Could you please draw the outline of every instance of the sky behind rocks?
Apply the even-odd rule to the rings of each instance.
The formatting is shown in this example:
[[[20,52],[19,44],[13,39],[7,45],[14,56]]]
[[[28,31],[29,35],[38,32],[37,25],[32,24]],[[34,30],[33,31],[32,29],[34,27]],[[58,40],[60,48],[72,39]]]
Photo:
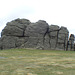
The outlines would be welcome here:
[[[0,33],[5,26],[6,26],[6,23],[18,18],[24,18],[28,19],[32,22],[35,22],[39,20],[45,20],[49,25],[54,24],[59,26],[63,26],[67,27],[70,33],[75,34],[75,1],[73,0],[1,0],[0,3],[0,10],[1,8],[0,15]]]

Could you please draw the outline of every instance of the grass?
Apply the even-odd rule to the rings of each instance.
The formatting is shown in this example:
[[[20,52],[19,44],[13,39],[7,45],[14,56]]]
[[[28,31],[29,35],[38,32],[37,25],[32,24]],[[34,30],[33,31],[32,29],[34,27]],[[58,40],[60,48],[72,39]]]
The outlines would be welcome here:
[[[75,52],[73,51],[63,51],[47,50],[37,50],[29,49],[31,50],[27,49],[11,49],[9,50],[1,50],[0,53],[0,75],[75,75]]]

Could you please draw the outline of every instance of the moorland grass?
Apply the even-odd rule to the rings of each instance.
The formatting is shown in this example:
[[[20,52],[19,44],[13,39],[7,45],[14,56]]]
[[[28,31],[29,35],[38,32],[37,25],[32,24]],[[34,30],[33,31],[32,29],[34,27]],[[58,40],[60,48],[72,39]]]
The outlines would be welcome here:
[[[42,50],[26,49],[11,49],[9,50],[1,50],[0,53],[0,75],[75,75],[75,52],[73,51],[64,51],[48,50]]]

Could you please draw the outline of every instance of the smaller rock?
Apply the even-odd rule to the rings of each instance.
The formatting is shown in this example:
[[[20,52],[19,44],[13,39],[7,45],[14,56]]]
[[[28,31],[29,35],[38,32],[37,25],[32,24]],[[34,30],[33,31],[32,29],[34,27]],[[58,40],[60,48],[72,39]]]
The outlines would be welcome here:
[[[71,34],[69,38],[69,41],[68,50],[74,50],[74,34]]]
[[[70,36],[69,40],[73,40],[74,42],[74,34],[70,34]]]

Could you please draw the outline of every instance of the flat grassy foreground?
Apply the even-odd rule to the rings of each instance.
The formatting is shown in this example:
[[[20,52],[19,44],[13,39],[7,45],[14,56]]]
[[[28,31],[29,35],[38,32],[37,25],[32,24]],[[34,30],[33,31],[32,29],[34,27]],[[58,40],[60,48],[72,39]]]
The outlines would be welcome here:
[[[0,75],[75,75],[75,52],[73,51],[57,51],[53,50],[55,51],[49,50],[35,50],[29,49],[31,50],[27,49],[12,49],[10,50],[1,50],[0,53]]]

